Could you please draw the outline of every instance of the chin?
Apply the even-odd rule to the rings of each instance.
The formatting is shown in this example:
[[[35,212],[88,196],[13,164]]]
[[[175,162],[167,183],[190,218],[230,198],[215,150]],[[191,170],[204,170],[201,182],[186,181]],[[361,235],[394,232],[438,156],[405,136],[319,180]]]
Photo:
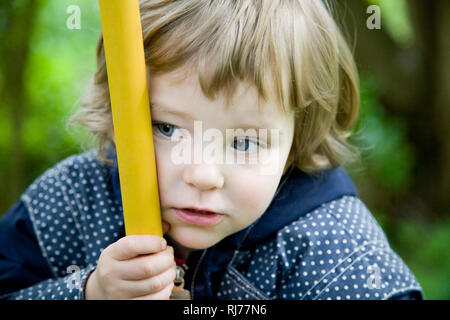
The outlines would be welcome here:
[[[169,234],[171,238],[184,247],[197,250],[204,249],[208,248],[214,245],[223,239],[216,235],[212,235],[210,230],[209,232],[200,230],[196,231],[192,230],[187,230],[184,228],[179,228],[179,231],[175,228],[172,230],[170,230]]]

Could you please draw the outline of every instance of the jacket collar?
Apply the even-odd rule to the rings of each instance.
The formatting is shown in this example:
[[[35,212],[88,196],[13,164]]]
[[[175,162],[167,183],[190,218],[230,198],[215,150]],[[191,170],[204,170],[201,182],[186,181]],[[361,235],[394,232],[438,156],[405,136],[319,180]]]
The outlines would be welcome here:
[[[267,239],[272,237],[283,227],[290,224],[322,204],[339,198],[345,195],[357,196],[357,191],[353,182],[345,170],[340,167],[335,169],[331,169],[320,171],[314,174],[308,174],[300,170],[292,165],[283,176],[281,180],[277,191],[270,205],[263,215],[251,225],[245,229],[225,239],[224,243],[228,246],[238,249],[247,250]]]

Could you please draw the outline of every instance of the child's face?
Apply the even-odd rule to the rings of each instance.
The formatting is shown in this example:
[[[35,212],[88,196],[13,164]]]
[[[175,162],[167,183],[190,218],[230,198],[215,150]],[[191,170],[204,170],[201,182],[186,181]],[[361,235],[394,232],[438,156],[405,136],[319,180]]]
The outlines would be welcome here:
[[[270,204],[284,170],[293,139],[294,129],[294,116],[281,111],[274,100],[266,102],[260,99],[262,110],[258,111],[258,96],[256,87],[240,86],[227,110],[225,100],[221,97],[213,101],[203,95],[195,72],[176,82],[173,73],[159,76],[150,76],[149,84],[153,126],[153,133],[160,193],[162,219],[170,224],[169,236],[178,243],[186,248],[201,249],[212,246],[224,238],[245,228],[261,216]],[[248,134],[233,136],[226,141],[226,129],[246,129],[254,128],[257,134],[260,127],[268,130],[267,139],[261,140],[262,145],[272,138],[272,142],[265,150],[264,161],[270,161],[270,170],[262,163],[249,163],[250,157],[254,159],[258,148],[258,136]],[[209,158],[206,146],[213,144],[205,141],[221,141],[215,136],[214,140],[207,140],[206,131],[213,128],[222,133],[223,141],[217,144],[223,151],[223,155],[235,155],[248,160],[243,164],[232,158],[228,164],[223,158]],[[221,215],[208,216],[199,213],[200,219],[205,218],[205,223],[194,222],[193,214],[186,219],[176,210],[189,207],[208,209]],[[185,150],[191,150],[192,162],[181,162],[174,157],[174,152],[182,146],[190,146]],[[203,156],[194,161],[194,153],[199,151],[199,144],[195,145],[195,136],[203,134]],[[280,135],[271,135],[270,129],[277,129]],[[186,138],[189,134],[192,138],[190,142]]]

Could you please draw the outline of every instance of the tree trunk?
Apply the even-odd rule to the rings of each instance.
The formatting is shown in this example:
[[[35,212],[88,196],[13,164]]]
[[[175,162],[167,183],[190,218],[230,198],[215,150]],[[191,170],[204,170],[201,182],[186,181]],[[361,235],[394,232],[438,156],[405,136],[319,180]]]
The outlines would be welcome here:
[[[441,174],[442,179],[439,187],[437,196],[442,204],[443,214],[449,214],[450,212],[450,118],[450,24],[450,1],[440,1],[437,6],[437,36],[436,34],[437,43],[435,71],[436,95],[435,99],[436,107],[435,127],[437,132],[437,137],[441,148],[438,170]]]
[[[37,0],[30,0],[26,1],[18,1],[12,6],[10,1],[2,3],[1,7],[6,19],[3,30],[1,31],[3,40],[1,45],[2,55],[2,72],[4,76],[3,88],[1,90],[2,104],[10,110],[12,126],[12,150],[6,154],[11,154],[9,166],[7,183],[3,185],[6,201],[17,198],[23,190],[25,183],[25,174],[26,172],[24,151],[22,137],[22,128],[23,120],[26,114],[27,95],[24,76],[26,71],[30,43],[37,6]]]

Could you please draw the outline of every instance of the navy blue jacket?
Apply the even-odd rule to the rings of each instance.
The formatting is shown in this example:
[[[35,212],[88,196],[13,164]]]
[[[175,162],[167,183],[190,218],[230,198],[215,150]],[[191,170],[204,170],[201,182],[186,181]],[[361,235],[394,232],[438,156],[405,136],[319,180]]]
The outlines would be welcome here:
[[[192,251],[186,263],[185,288],[190,290],[193,300],[239,299],[423,299],[423,291],[414,276],[398,255],[391,248],[383,232],[369,211],[357,196],[354,184],[343,168],[325,170],[313,175],[305,173],[292,166],[283,176],[273,200],[264,214],[247,228],[229,236],[208,249]],[[85,280],[95,268],[101,252],[107,246],[125,235],[123,222],[120,184],[117,165],[106,165],[99,161],[95,149],[65,159],[36,179],[0,221],[0,298],[15,299],[83,299]],[[109,157],[115,160],[115,153],[110,150]]]

